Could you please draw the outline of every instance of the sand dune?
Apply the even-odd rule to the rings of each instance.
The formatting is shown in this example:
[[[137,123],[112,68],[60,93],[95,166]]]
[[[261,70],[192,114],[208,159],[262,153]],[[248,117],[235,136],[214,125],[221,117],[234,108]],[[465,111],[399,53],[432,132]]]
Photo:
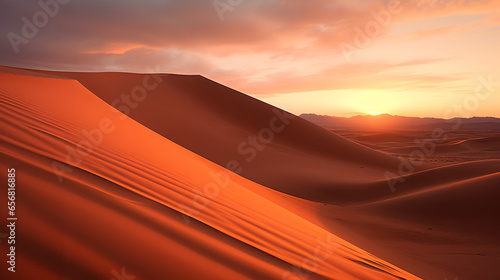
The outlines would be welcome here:
[[[364,184],[366,179],[382,180],[384,170],[396,171],[399,163],[395,158],[349,141],[288,113],[200,76],[166,75],[152,75],[150,83],[156,78],[161,79],[157,87],[149,91],[146,99],[137,103],[135,108],[127,111],[130,117],[159,134],[211,161],[228,168],[253,181],[282,192],[303,198],[323,201],[321,195],[316,194],[327,185],[343,185]],[[115,104],[117,108],[123,107],[123,102],[116,102],[126,95],[130,95],[133,88],[143,83],[145,75],[124,73],[72,73],[44,72],[48,74],[74,78],[91,91],[109,104]],[[273,126],[279,127],[278,131],[272,131]],[[252,145],[252,138],[258,143]],[[335,175],[342,172],[342,178]]]
[[[348,118],[311,114],[301,114],[300,117],[319,125],[329,130],[340,131],[365,131],[378,132],[380,131],[387,132],[403,130],[407,132],[414,131],[431,131],[436,128],[448,130],[469,131],[477,131],[486,132],[491,131],[500,132],[500,119],[492,117],[453,118],[449,119],[409,117],[386,114],[372,115],[359,115]]]
[[[449,140],[445,143],[437,145],[436,154],[453,154],[457,155],[478,154],[478,152],[500,152],[500,134],[496,133],[497,134],[463,139]],[[413,142],[408,144],[410,145],[399,147],[393,147],[384,149],[384,151],[392,153],[409,153],[416,148]]]
[[[424,149],[426,153],[426,162],[432,165],[446,165],[468,161],[473,161],[493,159],[500,159],[500,133],[493,131],[454,131],[452,130],[444,131],[444,136],[445,140],[435,141],[432,140],[432,129],[425,131],[397,131],[389,132],[351,131],[335,131],[335,133],[366,146],[398,156],[408,157],[410,153]]]
[[[24,226],[18,230],[25,244],[18,245],[19,262],[26,263],[20,274],[27,278],[41,275],[52,278],[109,279],[113,268],[120,271],[122,266],[141,279],[162,279],[165,274],[171,279],[291,279],[293,267],[299,267],[314,254],[321,244],[318,238],[325,238],[326,247],[320,256],[327,255],[327,261],[318,261],[309,265],[309,271],[303,271],[312,279],[392,279],[396,276],[407,279],[420,279],[362,250],[248,189],[254,183],[236,175],[224,177],[223,168],[179,146],[129,118],[123,118],[76,81],[5,74],[1,74],[2,94],[2,163],[13,165],[19,170],[19,196],[24,209],[21,215]],[[65,180],[60,184],[52,166],[67,162],[67,150],[76,149],[83,130],[90,131],[100,126],[113,132],[103,133],[102,141],[61,177]],[[215,189],[203,198],[206,206],[196,214],[185,210],[185,205],[191,205],[197,191],[203,193],[205,184],[213,182],[212,173],[224,180],[218,194]],[[194,218],[193,225],[183,224],[182,212]]]
[[[18,262],[23,264],[20,276],[41,279],[110,279],[124,271],[141,279],[451,279],[498,279],[497,265],[499,258],[498,226],[492,225],[498,218],[497,206],[500,160],[483,160],[440,166],[425,163],[401,178],[402,182],[392,193],[383,176],[388,171],[398,175],[400,160],[375,144],[370,148],[342,137],[264,103],[202,77],[164,74],[92,73],[72,73],[37,71],[1,67],[0,72],[2,168],[13,166],[18,170],[20,215]],[[143,86],[147,97],[124,101],[137,86]],[[470,139],[453,145],[467,145],[472,150],[483,146],[486,140]],[[273,141],[261,141],[270,132]],[[487,145],[496,146],[493,135]],[[253,136],[260,142],[252,146]]]

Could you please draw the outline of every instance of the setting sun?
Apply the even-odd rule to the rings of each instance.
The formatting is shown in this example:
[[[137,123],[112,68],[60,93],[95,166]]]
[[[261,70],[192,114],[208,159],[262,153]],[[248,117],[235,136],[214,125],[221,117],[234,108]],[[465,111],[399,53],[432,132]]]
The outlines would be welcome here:
[[[500,203],[500,51],[500,0],[288,0],[98,1],[68,0],[0,1],[0,95],[0,167],[4,188],[0,197],[2,279],[143,279],[152,280],[233,279],[382,280],[467,279],[500,280]]]
[[[375,115],[387,114],[386,112],[374,111],[370,111],[365,113],[367,115],[368,115],[377,116]]]

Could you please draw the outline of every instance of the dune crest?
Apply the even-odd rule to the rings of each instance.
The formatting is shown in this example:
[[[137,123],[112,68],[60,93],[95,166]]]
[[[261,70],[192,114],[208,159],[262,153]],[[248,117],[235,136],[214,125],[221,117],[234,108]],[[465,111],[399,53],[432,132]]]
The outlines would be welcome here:
[[[173,279],[392,279],[497,279],[496,265],[500,262],[499,227],[491,223],[498,219],[500,159],[483,156],[476,159],[436,164],[427,160],[407,172],[401,172],[401,163],[406,154],[416,149],[411,143],[416,135],[392,132],[343,132],[340,136],[302,119],[200,76],[118,73],[71,73],[0,67],[1,124],[3,133],[0,139],[3,169],[13,166],[18,170],[20,206],[23,222],[19,229],[18,261],[24,265],[23,276],[45,279],[108,279],[127,273],[141,279],[163,279],[166,274]],[[436,145],[433,157],[453,157],[459,150],[468,155],[495,155],[498,135],[470,137],[462,132],[457,137]],[[387,172],[394,175],[395,184],[391,190],[385,176]]]
[[[8,162],[16,167],[20,178],[19,197],[23,197],[23,212],[24,226],[18,230],[24,241],[18,248],[19,261],[24,263],[26,276],[43,275],[56,280],[74,276],[73,272],[82,279],[112,278],[111,269],[121,270],[122,265],[130,273],[141,279],[157,279],[167,271],[173,277],[202,277],[206,279],[290,279],[295,273],[292,267],[307,267],[301,271],[311,279],[339,278],[344,279],[420,279],[360,249],[250,190],[263,187],[236,175],[231,175],[223,168],[181,147],[113,109],[82,86],[78,81],[7,74],[0,74],[2,106],[2,163]],[[308,266],[302,263],[310,258],[321,244],[319,238],[323,238],[329,249],[321,253],[324,258]],[[185,209],[202,192],[205,206],[202,211],[191,213]],[[214,182],[214,173],[222,182],[219,188],[206,192],[206,185]],[[181,214],[191,215],[192,225],[186,225]],[[58,167],[60,177],[55,175]]]

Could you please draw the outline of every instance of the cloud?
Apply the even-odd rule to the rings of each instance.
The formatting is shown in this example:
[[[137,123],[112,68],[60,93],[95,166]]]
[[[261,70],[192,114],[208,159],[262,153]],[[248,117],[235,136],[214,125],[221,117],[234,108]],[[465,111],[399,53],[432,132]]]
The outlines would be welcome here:
[[[343,57],[340,46],[344,43],[353,44],[359,29],[364,29],[369,23],[378,20],[373,16],[386,11],[391,0],[360,0],[348,1],[326,0],[259,0],[245,1],[224,14],[224,21],[220,20],[211,0],[147,0],[143,1],[117,0],[100,1],[96,0],[79,1],[69,0],[68,4],[60,5],[59,9],[28,43],[19,45],[19,53],[15,53],[7,35],[11,32],[22,35],[23,16],[32,21],[35,14],[41,10],[36,1],[2,1],[2,16],[0,20],[0,64],[16,66],[63,70],[125,71],[142,72],[146,66],[157,65],[166,72],[201,74],[249,93],[257,94],[283,93],[304,90],[314,90],[331,88],[396,87],[390,82],[397,82],[398,87],[421,86],[460,78],[447,78],[445,73],[411,73],[408,68],[417,65],[436,63],[416,57],[410,57],[396,61],[372,62],[377,59],[360,58],[359,62],[348,64]],[[392,15],[377,37],[372,40],[373,45],[386,37],[386,31],[400,24],[460,14],[486,15],[488,24],[475,23],[474,30],[498,25],[498,13],[491,14],[500,7],[499,1],[450,1],[438,0],[430,1],[410,0],[401,2],[402,12]],[[420,40],[449,35],[455,32],[467,30],[467,26],[450,25],[426,28],[403,35],[400,39]],[[395,69],[407,72],[387,73]],[[40,0],[46,3],[57,0]]]
[[[281,72],[268,76],[266,80],[253,82],[248,82],[242,86],[248,88],[250,93],[254,95],[281,94],[300,92],[353,89],[365,90],[374,89],[381,89],[393,91],[403,91],[407,90],[416,91],[426,91],[430,89],[445,88],[453,89],[453,83],[462,81],[469,78],[467,74],[449,76],[444,74],[442,75],[423,73],[414,73],[408,69],[414,66],[429,65],[446,60],[444,59],[423,59],[392,63],[377,62],[367,63],[363,63],[341,64],[310,75],[291,75],[287,72]]]

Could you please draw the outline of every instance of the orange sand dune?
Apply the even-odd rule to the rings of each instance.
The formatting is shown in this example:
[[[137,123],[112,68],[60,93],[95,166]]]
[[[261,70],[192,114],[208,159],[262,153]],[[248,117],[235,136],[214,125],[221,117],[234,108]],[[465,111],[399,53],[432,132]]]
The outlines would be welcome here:
[[[0,77],[2,131],[1,142],[2,169],[12,166],[18,168],[20,216],[24,222],[18,228],[20,239],[18,258],[24,276],[42,279],[111,279],[124,270],[140,279],[452,279],[498,279],[499,242],[495,222],[499,219],[497,206],[500,160],[480,160],[437,167],[426,162],[407,174],[399,174],[401,159],[378,150],[391,149],[391,144],[363,146],[231,89],[199,76],[115,73],[74,73],[35,71],[2,67]],[[393,193],[383,175],[390,171],[398,182]],[[399,134],[401,148],[414,136]],[[144,98],[129,99],[145,91]]]
[[[460,162],[460,159],[467,159],[471,160],[478,159],[500,159],[500,133],[496,131],[457,131],[447,130],[443,141],[433,141],[434,146],[432,156],[444,156],[450,159],[455,158],[454,162]],[[343,131],[338,133],[347,138],[372,148],[394,154],[410,154],[412,151],[421,149],[415,141],[419,141],[421,146],[425,140],[429,149],[429,139],[432,139],[432,129],[428,131],[419,131],[415,132],[411,131],[383,132],[349,132]]]
[[[250,190],[263,187],[236,175],[230,175],[221,167],[181,147],[129,118],[123,118],[76,81],[8,74],[0,74],[2,119],[2,168],[16,167],[18,179],[19,218],[17,259],[19,264],[17,277],[44,279],[111,279],[115,273],[126,272],[141,279],[295,279],[294,274],[306,275],[310,279],[410,279],[420,279],[366,252]],[[94,133],[99,128],[103,137],[94,137],[95,145],[78,145],[85,135]],[[197,196],[205,206],[202,211],[192,212],[187,210]],[[182,213],[190,215],[193,219],[189,225],[185,225]],[[203,200],[196,193],[204,193]]]
[[[284,195],[268,190],[255,190],[260,194],[289,210],[320,226],[384,259],[425,279],[497,279],[500,274],[499,266],[500,262],[500,226],[497,222],[500,211],[497,201],[499,194],[499,161],[485,161],[448,166],[421,172],[408,177],[406,182],[397,191],[370,203],[361,203],[347,207],[342,207],[332,204],[317,203]],[[484,176],[477,174],[490,174]]]
[[[384,180],[384,171],[389,170],[395,172],[399,164],[398,160],[385,154],[354,143],[327,131],[302,119],[241,93],[216,83],[201,76],[167,75],[160,74],[147,76],[139,74],[121,73],[77,73],[45,72],[37,72],[74,78],[100,98],[126,112],[133,119],[161,135],[209,160],[238,173],[242,176],[255,182],[288,194],[318,201],[325,201],[321,193],[326,186],[341,186],[364,185],[367,179],[376,180]],[[133,89],[144,82],[154,84],[157,78],[159,82],[157,87],[147,91],[147,97],[142,101],[134,102],[134,108],[128,108],[122,100],[123,96],[131,95]],[[251,138],[258,138],[259,133],[263,133],[263,140],[258,140],[256,145],[251,145]],[[279,131],[268,134],[272,127],[278,127]],[[272,142],[267,142],[272,136]]]

